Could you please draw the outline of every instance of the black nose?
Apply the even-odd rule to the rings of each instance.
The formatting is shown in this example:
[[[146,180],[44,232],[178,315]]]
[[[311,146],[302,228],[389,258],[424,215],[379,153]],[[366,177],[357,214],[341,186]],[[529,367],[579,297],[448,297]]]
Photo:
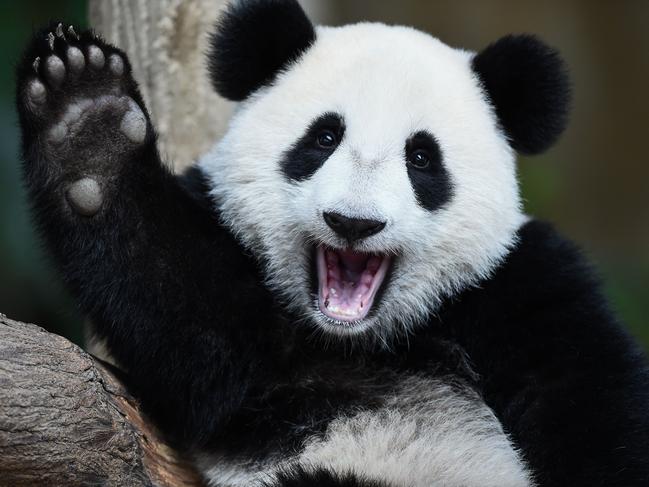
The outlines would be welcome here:
[[[386,223],[376,220],[366,219],[350,218],[335,212],[324,212],[323,217],[328,226],[336,233],[350,242],[352,242],[375,235],[385,228]]]

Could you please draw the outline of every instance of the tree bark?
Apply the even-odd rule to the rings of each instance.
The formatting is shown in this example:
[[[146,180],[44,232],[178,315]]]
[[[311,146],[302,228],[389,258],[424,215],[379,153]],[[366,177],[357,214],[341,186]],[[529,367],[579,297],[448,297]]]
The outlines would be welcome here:
[[[227,0],[90,0],[90,24],[109,41],[125,51],[130,59],[144,98],[158,133],[161,152],[175,171],[182,171],[208,150],[223,134],[235,106],[215,93],[209,79],[205,57],[209,44],[209,38],[222,8],[227,4]],[[316,23],[329,18],[331,11],[330,0],[300,0],[309,15]]]
[[[233,105],[216,94],[212,88],[204,56],[208,50],[210,34],[222,7],[226,4],[226,0],[89,0],[90,25],[105,38],[125,51],[129,57],[137,80],[159,136],[160,150],[170,166],[177,171],[181,171],[190,165],[212,145],[223,133],[232,111]]]
[[[0,486],[78,486],[97,485],[120,486],[202,486],[199,475],[165,443],[155,429],[142,415],[136,402],[113,375],[95,359],[73,343],[33,325],[15,322],[0,314]]]

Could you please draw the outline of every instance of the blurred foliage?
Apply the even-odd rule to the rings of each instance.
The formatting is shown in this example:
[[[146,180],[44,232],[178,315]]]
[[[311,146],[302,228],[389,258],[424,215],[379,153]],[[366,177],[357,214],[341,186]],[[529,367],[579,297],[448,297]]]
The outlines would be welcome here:
[[[589,0],[549,0],[545,2],[498,0],[305,0],[326,22],[336,24],[364,20],[413,25],[427,31],[451,45],[477,50],[509,32],[533,32],[561,50],[572,70],[575,91],[573,123],[557,147],[542,156],[520,162],[521,179],[527,212],[555,222],[564,233],[578,241],[600,269],[612,302],[632,331],[649,347],[649,169],[646,147],[649,118],[649,98],[646,87],[649,83],[649,1],[629,0],[622,2],[593,2]],[[19,175],[18,150],[19,138],[13,104],[13,66],[22,48],[35,28],[57,17],[83,27],[86,23],[85,0],[25,0],[0,4],[0,59],[5,59],[5,68],[0,70],[0,260],[0,311],[14,318],[34,322],[79,341],[81,318],[42,252],[30,222]]]
[[[36,30],[53,19],[62,19],[80,26],[87,26],[85,0],[47,2],[32,0],[17,2],[3,1],[0,6],[0,59],[4,60],[5,67],[0,70],[0,132],[2,142],[0,146],[0,311],[15,319],[41,324],[80,343],[81,339],[81,316],[74,311],[73,304],[44,253],[31,223],[20,176],[19,154],[19,135],[14,105],[14,80],[13,69],[24,46]]]

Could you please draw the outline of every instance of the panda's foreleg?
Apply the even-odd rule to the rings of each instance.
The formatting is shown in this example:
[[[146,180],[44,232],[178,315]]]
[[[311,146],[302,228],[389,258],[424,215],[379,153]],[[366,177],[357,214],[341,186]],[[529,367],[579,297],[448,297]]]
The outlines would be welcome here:
[[[251,354],[262,334],[249,331],[251,324],[266,321],[268,301],[253,264],[211,212],[196,203],[161,163],[152,127],[125,54],[88,32],[78,34],[71,26],[56,24],[36,35],[17,70],[17,103],[23,138],[24,177],[36,223],[52,257],[83,311],[88,314],[119,365],[126,371],[147,412],[162,424],[165,431],[190,445],[211,437],[246,394],[250,376],[260,377]]]

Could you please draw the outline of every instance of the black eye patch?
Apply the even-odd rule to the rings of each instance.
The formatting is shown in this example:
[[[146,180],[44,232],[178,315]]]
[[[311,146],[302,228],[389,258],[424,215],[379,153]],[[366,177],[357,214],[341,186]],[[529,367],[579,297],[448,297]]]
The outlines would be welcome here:
[[[408,138],[405,145],[405,158],[409,178],[419,204],[427,210],[434,211],[451,200],[453,193],[453,188],[450,176],[443,163],[443,155],[438,143],[432,135],[426,131],[418,131]]]
[[[345,130],[344,119],[340,114],[329,112],[320,116],[311,123],[302,137],[296,141],[293,145],[284,155],[280,164],[281,170],[288,180],[296,182],[304,181],[312,176],[326,161],[335,151],[342,141]]]

